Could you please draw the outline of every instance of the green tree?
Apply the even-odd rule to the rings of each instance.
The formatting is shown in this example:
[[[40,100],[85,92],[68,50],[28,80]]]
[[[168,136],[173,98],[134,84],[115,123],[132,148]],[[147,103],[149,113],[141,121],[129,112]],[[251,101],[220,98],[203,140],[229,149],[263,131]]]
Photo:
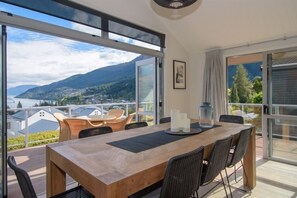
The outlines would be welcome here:
[[[234,80],[234,84],[236,84],[237,88],[237,90],[240,104],[241,103],[246,103],[251,102],[251,84],[248,78],[247,72],[243,65],[239,65],[237,68],[236,75],[235,73]]]
[[[230,96],[230,100],[228,100],[232,103],[238,103],[239,101],[239,99],[237,87],[236,83],[233,83],[231,90]]]
[[[261,92],[253,94],[252,102],[258,104],[262,104],[262,101],[263,97],[262,90]]]
[[[20,101],[19,101],[17,105],[17,108],[22,108],[22,105]]]
[[[253,88],[252,88],[254,93],[258,93],[262,92],[262,78],[259,76],[257,76],[253,79],[252,84]]]

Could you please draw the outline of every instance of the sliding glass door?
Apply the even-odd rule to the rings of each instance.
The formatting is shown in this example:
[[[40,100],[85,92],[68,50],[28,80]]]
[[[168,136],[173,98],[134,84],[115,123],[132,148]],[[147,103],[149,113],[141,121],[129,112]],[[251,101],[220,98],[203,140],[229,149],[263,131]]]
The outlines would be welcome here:
[[[267,59],[263,65],[263,73],[265,70],[265,77],[263,78],[264,86],[264,99],[263,132],[268,133],[264,135],[264,145],[268,145],[265,152],[267,158],[294,164],[297,164],[297,88],[297,49],[293,50],[289,50],[273,52],[266,54]]]
[[[1,26],[1,33],[0,38],[1,36],[0,49],[1,53],[0,54],[1,66],[0,83],[1,81],[0,92],[1,96],[0,97],[1,103],[0,101],[1,108],[0,106],[1,111],[0,112],[1,116],[0,117],[1,121],[0,122],[1,126],[0,128],[1,132],[0,139],[0,150],[1,154],[0,173],[0,197],[5,197],[7,196],[7,192],[6,171],[6,157],[7,153],[6,148],[6,133],[7,129],[6,122],[6,26]]]

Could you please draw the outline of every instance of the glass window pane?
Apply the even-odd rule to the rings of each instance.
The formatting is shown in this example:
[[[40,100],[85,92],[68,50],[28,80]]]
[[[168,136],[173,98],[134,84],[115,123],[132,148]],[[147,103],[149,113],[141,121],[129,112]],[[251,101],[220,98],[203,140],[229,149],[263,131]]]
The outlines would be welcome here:
[[[270,157],[272,157],[291,161],[296,163],[297,161],[297,124],[296,119],[291,119],[287,118],[285,119],[269,119],[268,122],[268,126],[270,131],[269,135],[270,149]]]

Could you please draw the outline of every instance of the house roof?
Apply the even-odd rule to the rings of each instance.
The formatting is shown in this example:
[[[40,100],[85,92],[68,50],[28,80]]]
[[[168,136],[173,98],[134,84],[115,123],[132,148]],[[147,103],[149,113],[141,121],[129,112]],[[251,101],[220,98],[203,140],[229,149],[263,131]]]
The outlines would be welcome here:
[[[56,113],[54,112],[58,112],[63,114],[65,113],[55,108],[51,108],[49,109],[33,109],[28,111],[28,118],[42,110],[51,114]],[[26,112],[25,110],[21,110],[16,113],[10,116],[11,118],[19,120],[25,120],[26,116]]]
[[[60,127],[59,126],[58,122],[54,121],[47,120],[43,119],[40,120],[36,122],[31,125],[28,126],[28,131],[31,133],[35,133],[45,131],[52,130],[56,130]],[[24,129],[20,131],[19,132],[23,134],[25,133],[25,129]]]
[[[73,110],[71,114],[73,115],[71,116],[77,117],[82,116],[86,116],[90,115],[93,111],[98,110],[100,113],[101,111],[101,109],[97,107],[80,107],[78,108]],[[103,114],[107,113],[107,111],[105,110],[103,110]]]
[[[293,36],[297,35],[297,25],[296,21],[297,17],[297,1],[293,0],[271,0],[267,1],[251,0],[230,0],[226,1],[218,0],[200,0],[188,7],[177,10],[166,9],[156,5],[152,0],[144,0],[140,1],[130,0],[115,1],[107,0],[102,0],[99,2],[91,0],[72,0],[83,5],[131,22],[154,30],[163,33],[172,35],[189,52],[205,51],[214,48],[225,48],[234,46],[252,44],[252,43]]]
[[[25,110],[21,110],[16,113],[10,116],[12,117],[12,118],[20,120],[25,120],[26,115],[26,111]],[[40,109],[33,109],[29,111],[28,112],[28,117],[30,117],[36,113],[42,110]]]

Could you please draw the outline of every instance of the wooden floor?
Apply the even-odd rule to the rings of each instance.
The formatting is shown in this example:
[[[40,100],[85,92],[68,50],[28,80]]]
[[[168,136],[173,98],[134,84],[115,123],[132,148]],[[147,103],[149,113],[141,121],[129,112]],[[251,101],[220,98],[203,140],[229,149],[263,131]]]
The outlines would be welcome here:
[[[260,198],[264,197],[283,198],[297,198],[297,166],[290,165],[262,159],[262,138],[257,138],[257,185],[255,189],[253,189],[251,194],[245,193],[232,187],[233,197],[251,197]],[[40,198],[45,197],[45,191],[46,187],[45,180],[45,147],[43,146],[35,147],[7,153],[9,155],[14,155],[18,164],[28,171],[34,186],[36,192]],[[14,173],[8,167],[8,198],[17,198],[21,197],[21,192]],[[215,198],[226,197],[223,186],[219,185],[215,190],[205,196],[206,197],[213,197]],[[239,170],[239,182],[235,184],[234,177],[231,177],[231,185],[239,187],[242,186],[241,170]],[[199,196],[202,197],[203,195],[211,186],[207,186],[199,189]],[[73,186],[74,182],[71,178],[67,178],[67,183]]]

